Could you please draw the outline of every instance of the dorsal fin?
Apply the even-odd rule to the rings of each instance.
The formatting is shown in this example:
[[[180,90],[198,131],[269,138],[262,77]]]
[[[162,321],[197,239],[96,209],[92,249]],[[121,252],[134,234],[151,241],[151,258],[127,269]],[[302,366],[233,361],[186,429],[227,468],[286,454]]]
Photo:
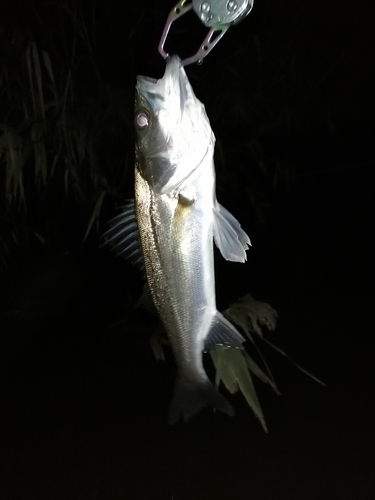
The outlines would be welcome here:
[[[144,268],[144,263],[141,248],[135,209],[134,200],[130,200],[127,204],[121,207],[122,213],[113,218],[109,223],[111,228],[102,235],[105,240],[105,244],[109,244],[117,254],[129,260],[143,272]]]

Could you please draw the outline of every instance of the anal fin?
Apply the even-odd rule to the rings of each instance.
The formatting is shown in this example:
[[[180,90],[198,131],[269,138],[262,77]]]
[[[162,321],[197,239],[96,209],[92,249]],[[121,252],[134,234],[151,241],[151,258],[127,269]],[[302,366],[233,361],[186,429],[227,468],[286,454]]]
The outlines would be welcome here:
[[[204,346],[204,350],[207,351],[215,349],[217,347],[239,348],[243,348],[242,344],[245,340],[244,338],[238,331],[218,310],[214,318],[213,323],[209,332],[205,339]]]

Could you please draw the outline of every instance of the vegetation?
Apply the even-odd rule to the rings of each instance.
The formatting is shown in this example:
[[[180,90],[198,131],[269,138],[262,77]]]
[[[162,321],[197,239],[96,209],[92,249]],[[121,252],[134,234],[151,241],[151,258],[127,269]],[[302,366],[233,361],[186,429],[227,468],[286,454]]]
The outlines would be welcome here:
[[[134,69],[128,66],[126,84],[120,85],[106,74],[98,47],[104,41],[95,33],[101,19],[95,19],[95,3],[84,11],[81,0],[44,1],[35,6],[34,2],[21,6],[13,2],[0,21],[0,201],[1,207],[0,262],[4,269],[27,252],[28,245],[46,245],[54,249],[64,247],[54,227],[72,213],[71,233],[62,235],[65,241],[73,239],[77,247],[94,226],[98,232],[98,223],[104,199],[113,205],[119,204],[122,197],[132,195],[133,131],[132,121],[134,88]],[[293,28],[281,41],[276,32],[271,30],[278,12],[268,10],[271,28],[249,36],[246,30],[238,29],[238,38],[229,35],[210,57],[212,63],[191,70],[192,83],[198,94],[205,103],[217,137],[217,152],[218,190],[225,189],[229,196],[239,190],[252,206],[255,222],[265,223],[275,188],[293,180],[295,165],[285,150],[312,116],[305,110],[314,107],[314,96],[335,62],[324,60],[312,68],[301,64],[298,48],[293,45],[298,35]],[[132,41],[135,31],[149,25],[145,12],[129,14],[128,25],[133,26],[123,50],[123,60],[144,59],[147,48],[136,47]],[[321,123],[332,126],[331,113],[320,117]],[[285,14],[282,18],[290,27],[298,25],[299,19],[289,20]],[[251,68],[251,80],[242,69],[244,65]],[[158,10],[162,27],[166,15]],[[207,85],[216,89],[207,93]]]
[[[0,21],[0,264],[4,271],[23,261],[33,248],[42,253],[42,247],[56,255],[74,251],[93,233],[96,246],[100,223],[108,219],[106,207],[118,206],[124,197],[132,195],[134,137],[133,133],[134,67],[130,64],[126,68],[127,78],[117,79],[107,74],[98,48],[103,41],[95,31],[101,20],[95,18],[95,3],[87,7],[79,0],[44,1],[37,4],[30,2],[21,10],[15,1]],[[325,79],[340,61],[340,57],[302,60],[298,39],[299,13],[291,19],[284,14],[280,2],[280,11],[268,10],[270,26],[253,33],[238,27],[238,38],[227,35],[210,57],[211,63],[189,70],[193,86],[206,108],[217,137],[216,161],[219,191],[246,199],[258,224],[264,224],[276,189],[293,181],[296,167],[289,150],[309,128],[320,127],[333,131],[334,101],[327,107],[316,109],[315,105],[324,88]],[[254,374],[277,390],[271,375],[263,372],[247,353],[218,350],[211,354],[217,373],[217,385],[222,381],[231,393],[240,389],[265,429],[264,420],[250,374]],[[241,327],[252,342],[255,334],[262,339],[260,324],[274,330],[277,313],[267,304],[248,299],[229,308],[226,315]],[[147,59],[147,48],[134,45],[133,39],[137,30],[141,30],[140,38],[151,39],[145,28],[155,21],[140,13],[129,13],[125,26],[129,27],[128,45],[123,46],[123,60]],[[158,337],[150,336],[156,357],[162,358],[162,347]],[[160,32],[170,5],[166,3],[166,10],[158,9]],[[273,28],[282,22],[285,36],[281,37]],[[251,78],[242,70],[251,67]]]
[[[63,216],[59,210],[68,212],[74,209],[84,213],[85,217],[76,219],[83,239],[97,219],[105,194],[109,193],[110,197],[119,199],[129,172],[133,147],[132,120],[133,90],[119,89],[108,84],[99,74],[83,15],[77,1],[70,10],[67,3],[62,3],[48,5],[56,22],[37,41],[35,33],[7,29],[2,31],[2,44],[0,79],[0,156],[1,178],[1,240],[0,257],[3,267],[7,266],[15,246],[22,245],[26,251],[31,238],[36,237],[42,243],[48,243],[56,236],[47,230]],[[35,31],[40,34],[45,25],[36,13],[35,18],[41,22]],[[45,210],[53,205],[54,210]],[[43,211],[43,221],[39,215]]]

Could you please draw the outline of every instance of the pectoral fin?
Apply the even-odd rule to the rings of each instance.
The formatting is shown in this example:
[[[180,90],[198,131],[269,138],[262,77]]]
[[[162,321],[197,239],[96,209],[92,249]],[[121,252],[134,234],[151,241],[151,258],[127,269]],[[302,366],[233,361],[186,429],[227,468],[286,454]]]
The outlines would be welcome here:
[[[225,259],[230,261],[239,262],[246,262],[246,251],[251,243],[248,235],[244,232],[236,218],[227,210],[223,206],[216,202],[214,209],[214,240],[216,245]]]

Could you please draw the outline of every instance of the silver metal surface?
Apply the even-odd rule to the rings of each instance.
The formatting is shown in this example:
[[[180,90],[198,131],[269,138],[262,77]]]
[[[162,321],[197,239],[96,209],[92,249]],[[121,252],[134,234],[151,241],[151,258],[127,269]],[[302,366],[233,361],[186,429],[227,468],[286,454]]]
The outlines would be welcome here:
[[[182,61],[183,66],[194,63],[200,63],[211,51],[217,44],[232,24],[236,24],[249,14],[253,6],[254,0],[193,0],[189,4],[188,0],[180,0],[169,14],[159,43],[158,50],[161,55],[166,60],[170,55],[165,51],[164,46],[171,27],[174,22],[189,11],[193,9],[203,24],[210,29],[196,53]]]

